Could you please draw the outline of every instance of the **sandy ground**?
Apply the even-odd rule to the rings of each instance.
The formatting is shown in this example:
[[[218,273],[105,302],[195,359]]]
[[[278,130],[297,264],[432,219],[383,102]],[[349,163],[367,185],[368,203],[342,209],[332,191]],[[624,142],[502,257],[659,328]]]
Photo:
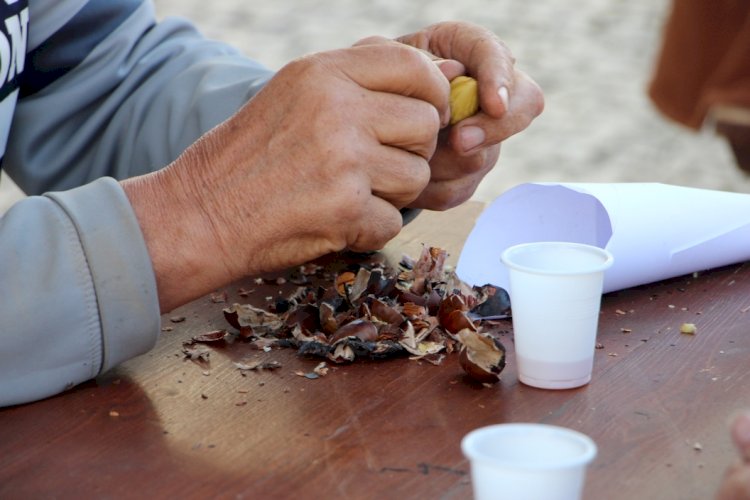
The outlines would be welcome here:
[[[645,93],[658,46],[661,29],[669,6],[668,0],[580,0],[574,3],[551,0],[414,0],[407,2],[400,0],[276,0],[270,2],[251,0],[231,0],[209,3],[197,0],[155,0],[159,16],[178,15],[192,19],[207,35],[226,41],[274,69],[305,53],[348,46],[360,38],[374,34],[393,36],[408,33],[435,21],[461,19],[481,23],[496,32],[512,49],[520,66],[544,88],[547,108],[528,130],[506,141],[499,163],[478,189],[475,198],[486,202],[518,183],[533,181],[617,182],[659,182],[732,191],[750,192],[750,180],[736,168],[725,142],[708,131],[697,134],[667,121],[654,110]],[[0,208],[10,202],[8,182],[2,182]]]

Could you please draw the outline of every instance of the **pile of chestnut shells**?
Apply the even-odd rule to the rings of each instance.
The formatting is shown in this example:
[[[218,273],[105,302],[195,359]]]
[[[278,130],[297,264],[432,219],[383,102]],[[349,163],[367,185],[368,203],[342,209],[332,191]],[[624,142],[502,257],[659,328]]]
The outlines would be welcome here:
[[[510,304],[506,290],[488,285],[481,287],[469,287],[452,272],[445,269],[446,252],[440,248],[424,247],[421,256],[415,261],[405,256],[396,271],[377,264],[339,273],[330,286],[302,286],[280,306],[266,310],[247,304],[236,304],[224,310],[225,319],[238,330],[240,336],[255,342],[262,347],[296,347],[301,355],[323,357],[337,363],[351,362],[359,357],[380,358],[408,353],[412,358],[439,364],[446,355],[459,351],[461,365],[468,375],[482,383],[495,383],[505,365],[505,350],[495,330],[496,323],[471,320],[470,313],[478,313],[484,316],[510,314]]]

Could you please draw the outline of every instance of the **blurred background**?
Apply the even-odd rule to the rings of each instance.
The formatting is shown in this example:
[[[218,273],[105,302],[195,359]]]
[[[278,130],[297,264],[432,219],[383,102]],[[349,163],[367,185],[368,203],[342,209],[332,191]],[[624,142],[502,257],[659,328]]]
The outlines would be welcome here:
[[[544,89],[547,108],[528,130],[506,141],[497,167],[481,185],[474,199],[487,202],[518,183],[540,181],[611,182],[656,182],[750,193],[750,179],[736,167],[727,143],[708,129],[698,134],[664,119],[647,99],[646,90],[658,50],[662,27],[670,7],[668,0],[579,0],[573,3],[554,0],[408,0],[276,0],[272,1],[232,0],[208,3],[198,0],[155,0],[159,17],[178,15],[190,19],[207,35],[227,42],[275,70],[302,54],[348,46],[362,38],[374,34],[393,37],[415,31],[430,23],[445,20],[464,20],[480,23],[496,32],[511,48],[519,67],[531,75]],[[0,208],[13,198],[5,178],[0,184]]]

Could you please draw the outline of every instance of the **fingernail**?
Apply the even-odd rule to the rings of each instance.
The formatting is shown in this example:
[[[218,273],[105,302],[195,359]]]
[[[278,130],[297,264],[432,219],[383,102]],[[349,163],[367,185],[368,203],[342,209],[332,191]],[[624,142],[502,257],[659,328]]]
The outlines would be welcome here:
[[[462,145],[464,151],[468,151],[482,144],[485,140],[485,134],[482,128],[474,126],[466,126],[461,129],[460,134],[461,145]]]
[[[498,89],[498,94],[504,106],[505,111],[509,111],[509,95],[507,87],[503,86]]]

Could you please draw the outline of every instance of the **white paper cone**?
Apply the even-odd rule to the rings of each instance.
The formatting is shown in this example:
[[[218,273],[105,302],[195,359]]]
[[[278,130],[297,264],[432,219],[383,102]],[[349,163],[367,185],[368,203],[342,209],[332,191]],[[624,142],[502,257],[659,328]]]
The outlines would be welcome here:
[[[493,284],[508,289],[508,271],[499,259],[505,249],[516,244],[537,241],[566,241],[590,244],[609,250],[614,255],[614,266],[606,271],[603,292],[609,292],[720,266],[750,260],[750,195],[651,183],[533,183],[520,185],[508,191],[492,202],[480,216],[466,242],[458,261],[457,275],[471,285]]]

